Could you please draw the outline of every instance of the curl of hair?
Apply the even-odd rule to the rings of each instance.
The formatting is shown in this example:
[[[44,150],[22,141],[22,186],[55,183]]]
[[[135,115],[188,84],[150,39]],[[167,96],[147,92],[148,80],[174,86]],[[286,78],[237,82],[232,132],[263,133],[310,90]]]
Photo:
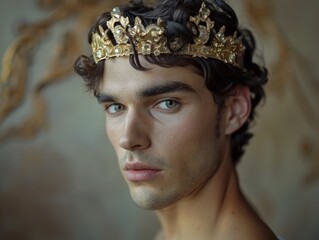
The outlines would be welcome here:
[[[256,46],[254,38],[252,34],[248,29],[239,29],[237,16],[231,7],[222,0],[214,0],[205,3],[211,12],[210,18],[215,22],[214,29],[219,29],[224,25],[226,29],[225,35],[232,35],[236,31],[242,39],[245,46],[244,65],[244,70],[235,67],[215,59],[211,59],[195,58],[190,56],[176,55],[171,54],[155,56],[153,55],[145,56],[146,60],[152,63],[163,67],[182,66],[193,65],[203,77],[207,88],[212,92],[216,103],[222,110],[226,98],[232,94],[237,87],[241,86],[248,87],[251,93],[251,112],[246,123],[231,136],[231,151],[233,162],[237,163],[244,152],[244,147],[248,144],[249,140],[253,135],[249,131],[249,127],[253,123],[256,112],[256,107],[265,96],[263,86],[268,80],[268,73],[266,68],[254,62],[253,58]],[[190,16],[196,15],[201,5],[202,0],[159,0],[155,7],[144,6],[142,1],[131,1],[130,5],[122,8],[123,14],[129,17],[130,22],[133,26],[135,17],[139,16],[145,24],[155,23],[159,17],[166,22],[165,33],[169,43],[177,37],[181,39],[183,44],[189,44],[195,36],[190,29],[189,20]],[[103,76],[104,68],[104,60],[95,65],[92,56],[81,56],[77,57],[75,64],[75,71],[83,78],[88,89],[96,92]],[[99,24],[106,30],[106,23],[110,18],[110,13],[104,13],[98,18],[96,22],[91,28],[89,32],[89,44],[92,40],[91,37],[92,33],[97,31]],[[136,70],[147,71],[140,63],[137,53],[130,56],[130,63]],[[215,33],[212,32],[212,39]]]

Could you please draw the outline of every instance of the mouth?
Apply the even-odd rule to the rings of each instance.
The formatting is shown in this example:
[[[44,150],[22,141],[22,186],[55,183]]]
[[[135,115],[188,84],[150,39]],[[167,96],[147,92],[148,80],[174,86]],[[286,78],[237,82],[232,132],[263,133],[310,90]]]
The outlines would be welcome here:
[[[158,168],[141,163],[136,162],[134,163],[126,163],[124,167],[124,172],[127,179],[128,180],[134,182],[141,182],[148,181],[154,178],[159,175],[162,170]]]

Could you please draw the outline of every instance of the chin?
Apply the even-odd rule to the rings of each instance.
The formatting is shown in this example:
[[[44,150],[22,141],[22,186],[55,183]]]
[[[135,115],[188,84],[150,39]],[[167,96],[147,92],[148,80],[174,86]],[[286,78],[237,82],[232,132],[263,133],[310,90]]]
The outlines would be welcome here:
[[[139,207],[146,210],[158,210],[166,207],[167,205],[160,201],[153,200],[147,199],[137,199],[133,197],[133,202]]]
[[[178,196],[164,196],[162,192],[157,194],[151,193],[150,192],[144,193],[138,192],[132,193],[131,191],[131,195],[132,199],[137,206],[146,210],[158,210],[163,209],[173,204],[179,200],[181,198]]]

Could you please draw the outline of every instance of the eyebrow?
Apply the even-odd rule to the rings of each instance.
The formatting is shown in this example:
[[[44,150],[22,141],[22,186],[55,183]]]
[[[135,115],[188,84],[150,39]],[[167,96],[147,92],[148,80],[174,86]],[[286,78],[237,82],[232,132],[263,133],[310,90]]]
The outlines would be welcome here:
[[[155,96],[168,93],[177,92],[195,92],[195,91],[192,87],[187,84],[180,82],[175,81],[169,83],[151,87],[143,89],[137,93],[140,98],[143,98]],[[106,93],[95,93],[95,97],[97,98],[98,103],[117,102],[117,98],[110,94]]]
[[[117,101],[115,97],[113,95],[105,93],[97,93],[97,92],[94,94],[99,104],[111,102],[115,102]]]
[[[143,90],[139,93],[139,97],[143,98],[144,97],[150,97],[167,93],[178,92],[195,92],[195,90],[190,86],[184,83],[175,81],[167,84],[160,85],[147,88]]]

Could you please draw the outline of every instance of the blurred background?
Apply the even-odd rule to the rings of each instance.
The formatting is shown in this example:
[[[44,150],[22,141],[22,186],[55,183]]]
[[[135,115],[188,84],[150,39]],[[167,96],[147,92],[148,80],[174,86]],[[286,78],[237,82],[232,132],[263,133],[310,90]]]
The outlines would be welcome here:
[[[154,213],[139,209],[132,202],[127,188],[119,173],[114,153],[105,135],[103,109],[98,106],[94,97],[86,92],[81,79],[73,73],[73,61],[77,55],[91,53],[86,40],[89,26],[100,13],[127,1],[77,0],[0,0],[0,56],[3,60],[1,68],[0,89],[0,239],[9,240],[22,239],[43,240],[71,240],[104,239],[135,240],[152,239],[159,226]],[[257,122],[253,129],[255,135],[238,167],[242,188],[259,213],[278,235],[284,236],[288,240],[319,240],[319,98],[319,41],[318,20],[319,0],[293,0],[228,0],[238,13],[241,25],[254,30],[258,40],[258,51],[264,53],[265,62],[270,69],[270,81],[267,87],[267,101],[259,110]]]

